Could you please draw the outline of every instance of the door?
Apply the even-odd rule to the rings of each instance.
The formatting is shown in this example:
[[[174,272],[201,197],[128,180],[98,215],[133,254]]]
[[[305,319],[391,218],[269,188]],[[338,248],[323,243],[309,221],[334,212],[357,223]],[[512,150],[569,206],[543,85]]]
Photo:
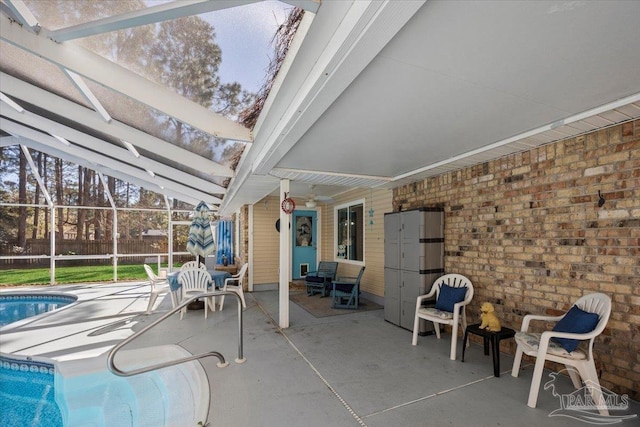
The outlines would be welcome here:
[[[293,214],[293,221],[294,229],[292,233],[292,279],[298,279],[303,278],[310,271],[315,271],[317,264],[317,215],[316,211],[308,210],[295,210]]]

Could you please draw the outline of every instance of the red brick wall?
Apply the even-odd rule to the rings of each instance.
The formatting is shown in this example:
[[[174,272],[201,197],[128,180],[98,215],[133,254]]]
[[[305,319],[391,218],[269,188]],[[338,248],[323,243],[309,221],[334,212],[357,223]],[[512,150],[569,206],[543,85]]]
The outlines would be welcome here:
[[[445,209],[445,271],[464,274],[472,280],[475,290],[474,300],[468,312],[471,321],[477,321],[480,302],[491,301],[504,324],[518,330],[526,313],[556,314],[566,311],[577,298],[590,292],[602,292],[611,296],[613,303],[612,315],[605,331],[595,342],[596,363],[603,387],[640,401],[640,120],[631,122],[533,149],[394,189],[393,210],[442,205]],[[598,190],[606,200],[604,206],[598,208]],[[514,353],[514,345],[510,343],[502,349]]]

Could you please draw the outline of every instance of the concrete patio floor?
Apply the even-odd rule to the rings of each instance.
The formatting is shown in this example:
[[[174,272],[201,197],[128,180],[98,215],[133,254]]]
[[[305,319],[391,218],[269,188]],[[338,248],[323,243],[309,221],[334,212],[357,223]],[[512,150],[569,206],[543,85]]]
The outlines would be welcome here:
[[[206,321],[202,311],[188,311],[183,322],[175,314],[126,348],[137,348],[166,344],[178,344],[194,354],[213,350],[222,353],[230,364],[227,368],[216,368],[217,358],[200,359],[209,379],[211,398],[208,421],[211,427],[270,426],[361,426],[378,427],[401,426],[488,426],[509,425],[584,426],[585,422],[563,416],[549,416],[560,408],[559,397],[541,388],[536,409],[526,406],[533,366],[526,365],[517,379],[510,375],[512,356],[501,354],[502,377],[494,378],[490,356],[484,356],[482,346],[472,343],[463,362],[449,360],[450,335],[421,337],[417,346],[411,346],[411,332],[384,321],[383,310],[316,318],[294,303],[290,303],[290,327],[282,331],[278,326],[278,292],[273,290],[245,293],[247,307],[244,311],[244,364],[234,363],[238,350],[236,301],[227,298],[224,310],[211,313]],[[73,293],[79,296],[78,303],[66,309],[2,328],[1,352],[52,358],[62,358],[95,355],[103,352],[171,309],[169,295],[160,296],[153,314],[144,316],[148,298],[148,286],[143,283],[68,285],[27,289]],[[561,377],[555,384],[558,394],[572,393],[573,389],[567,377]],[[631,401],[628,411],[615,411],[611,415],[640,414],[640,403]],[[620,425],[639,425],[636,418],[623,421]],[[551,379],[545,371],[543,383]]]

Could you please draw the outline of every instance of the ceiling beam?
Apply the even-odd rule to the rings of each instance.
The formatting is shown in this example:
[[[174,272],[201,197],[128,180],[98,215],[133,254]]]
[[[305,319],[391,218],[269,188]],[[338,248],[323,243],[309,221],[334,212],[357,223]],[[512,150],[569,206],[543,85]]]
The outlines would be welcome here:
[[[49,32],[47,36],[56,41],[61,42],[129,28],[151,24],[234,7],[254,3],[260,0],[220,0],[216,1],[204,0],[182,0],[167,3],[147,8],[68,27]]]
[[[83,157],[79,157],[66,153],[55,147],[30,139],[26,137],[18,136],[19,144],[20,144],[54,157],[63,159],[70,162],[124,181],[145,189],[156,192],[165,194],[168,196],[196,205],[200,200],[191,196],[190,194],[177,192],[170,189],[159,190],[154,186],[150,186],[149,183],[129,175],[119,170],[113,170],[103,166],[92,163]]]
[[[84,133],[35,114],[26,111],[22,114],[9,110],[2,113],[4,117],[33,128],[38,129],[56,138],[60,137],[79,146],[90,150],[87,155],[92,156],[108,156],[126,165],[130,165],[134,167],[152,171],[160,177],[164,177],[173,181],[183,183],[188,182],[193,188],[206,188],[211,193],[225,193],[226,189],[216,184],[178,170],[168,167],[164,164],[141,156],[137,159],[127,149]]]
[[[191,168],[212,176],[229,177],[234,176],[234,172],[230,168],[191,152],[183,148],[152,136],[113,119],[109,124],[102,119],[92,110],[6,74],[0,72],[0,87],[8,94],[55,114],[61,114],[70,120],[77,122],[117,139],[128,141],[138,147],[154,153],[161,157],[187,165]]]
[[[39,23],[36,18],[26,4],[21,0],[5,0],[7,5],[9,9],[12,13],[20,22],[20,23],[29,27],[34,30],[36,30],[40,27]]]
[[[249,142],[253,139],[251,131],[240,124],[235,122],[177,94],[168,88],[150,81],[141,76],[122,67],[117,64],[74,43],[57,43],[41,35],[31,33],[18,24],[5,18],[8,22],[0,26],[0,35],[1,39],[15,46],[109,88],[205,132],[220,138]]]
[[[115,171],[119,171],[128,177],[136,180],[136,184],[160,193],[168,191],[174,194],[185,194],[193,198],[216,204],[221,203],[221,199],[196,189],[165,178],[159,175],[153,178],[143,169],[123,162],[117,158],[112,158],[77,145],[73,144],[69,146],[63,145],[55,138],[32,128],[12,121],[4,117],[0,117],[0,128],[10,134],[29,139],[54,149],[58,153],[57,157],[67,160],[73,157],[75,162],[91,169],[99,170],[113,177]],[[82,158],[82,162],[75,161]]]

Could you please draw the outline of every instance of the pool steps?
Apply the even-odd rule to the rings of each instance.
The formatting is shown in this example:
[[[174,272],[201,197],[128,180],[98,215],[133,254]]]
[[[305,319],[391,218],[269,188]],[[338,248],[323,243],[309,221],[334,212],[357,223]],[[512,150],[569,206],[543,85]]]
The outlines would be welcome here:
[[[106,427],[110,426],[129,427],[180,427],[206,421],[209,407],[209,383],[205,372],[199,362],[193,361],[130,377],[120,377],[113,374],[107,369],[107,353],[88,358],[61,360],[56,361],[55,389],[56,397],[66,427]],[[188,351],[177,345],[165,345],[131,350],[123,350],[117,355],[116,362],[124,368],[133,369],[191,355]]]

